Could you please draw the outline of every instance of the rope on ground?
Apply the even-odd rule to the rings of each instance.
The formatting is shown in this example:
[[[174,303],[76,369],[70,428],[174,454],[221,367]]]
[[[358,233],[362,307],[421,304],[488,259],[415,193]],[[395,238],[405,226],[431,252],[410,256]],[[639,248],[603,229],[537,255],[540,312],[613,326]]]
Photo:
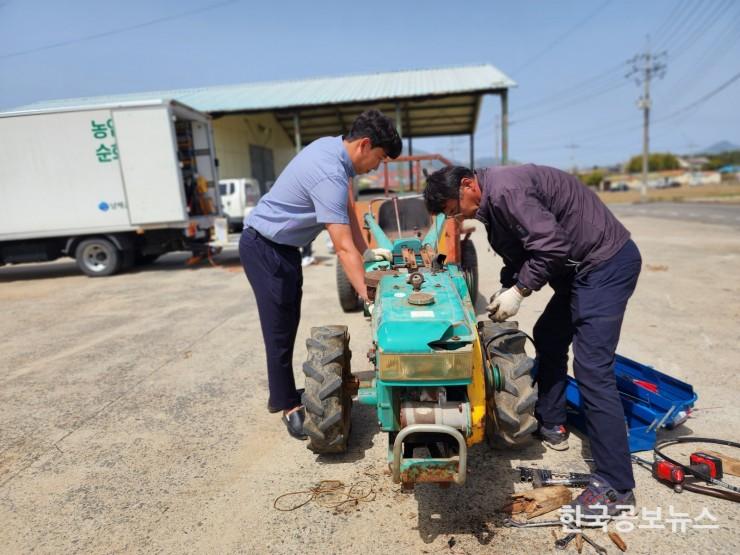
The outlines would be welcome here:
[[[360,502],[367,502],[374,501],[377,494],[369,481],[359,481],[348,486],[338,480],[322,480],[315,486],[307,490],[289,492],[281,495],[274,500],[273,507],[278,510],[286,512],[295,510],[312,502],[322,507],[334,509],[347,504],[359,505]],[[291,505],[281,505],[280,500],[297,496],[306,496],[306,498]]]

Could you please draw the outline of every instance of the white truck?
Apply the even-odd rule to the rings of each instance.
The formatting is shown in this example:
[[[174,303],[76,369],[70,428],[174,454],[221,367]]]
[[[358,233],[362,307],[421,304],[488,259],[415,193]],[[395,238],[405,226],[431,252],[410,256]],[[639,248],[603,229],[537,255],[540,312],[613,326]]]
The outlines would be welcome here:
[[[150,101],[0,113],[0,265],[54,260],[62,256],[74,257],[80,270],[90,276],[107,276],[138,263],[146,263],[167,252],[187,249],[200,254],[208,249],[217,229],[224,235],[226,222],[222,217],[216,186],[218,177],[210,117],[175,101],[158,99]]]
[[[222,205],[222,211],[228,222],[229,231],[241,231],[243,224],[243,220],[256,205],[259,200],[261,195],[258,180],[251,178],[237,178],[235,179],[221,179],[218,186]]]

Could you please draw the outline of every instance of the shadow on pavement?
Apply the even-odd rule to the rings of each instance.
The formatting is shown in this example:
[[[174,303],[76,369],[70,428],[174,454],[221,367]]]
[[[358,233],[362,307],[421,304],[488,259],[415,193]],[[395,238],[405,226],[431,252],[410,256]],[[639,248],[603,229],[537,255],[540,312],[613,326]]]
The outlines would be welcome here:
[[[514,484],[519,483],[519,473],[516,469],[520,460],[532,461],[542,459],[545,449],[540,442],[535,441],[526,448],[521,450],[493,450],[484,443],[475,446],[468,451],[468,473],[466,484],[462,487],[453,485],[445,489],[433,484],[416,485],[414,492],[418,504],[418,530],[420,538],[426,543],[432,543],[440,535],[452,536],[469,534],[476,538],[481,545],[488,545],[496,533],[496,528],[502,527],[505,515],[498,513],[499,509],[507,503],[510,495],[514,492]]]
[[[230,272],[233,268],[242,269],[237,251],[221,254],[213,258],[215,265],[211,265],[206,258],[192,265],[185,265],[190,255],[186,253],[173,253],[165,255],[153,262],[145,265],[138,265],[109,277],[114,279],[119,276],[162,271],[193,271],[205,269],[225,269]],[[73,260],[63,259],[59,261],[4,266],[0,268],[0,283],[62,278],[76,276],[85,277]]]

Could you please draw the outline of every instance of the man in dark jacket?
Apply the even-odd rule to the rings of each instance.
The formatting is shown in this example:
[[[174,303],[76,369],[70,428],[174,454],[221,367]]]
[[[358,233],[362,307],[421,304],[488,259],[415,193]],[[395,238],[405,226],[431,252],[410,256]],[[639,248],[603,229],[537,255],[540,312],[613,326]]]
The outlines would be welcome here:
[[[606,505],[610,515],[619,511],[618,505],[634,505],[634,483],[623,410],[616,385],[614,370],[615,353],[627,302],[635,288],[641,267],[640,254],[629,233],[594,193],[569,174],[553,168],[529,164],[472,171],[464,167],[448,166],[429,176],[424,194],[428,211],[459,219],[476,218],[485,224],[490,245],[505,261],[500,277],[503,288],[494,294],[488,307],[490,317],[495,321],[502,321],[516,314],[524,298],[548,283],[555,292],[534,327],[539,395],[535,411],[539,423],[538,432],[546,446],[560,450],[567,449],[565,388],[569,345],[574,344],[574,373],[583,397],[590,441],[596,469],[591,483],[576,501],[583,514],[599,514],[597,509],[588,510],[589,506]]]

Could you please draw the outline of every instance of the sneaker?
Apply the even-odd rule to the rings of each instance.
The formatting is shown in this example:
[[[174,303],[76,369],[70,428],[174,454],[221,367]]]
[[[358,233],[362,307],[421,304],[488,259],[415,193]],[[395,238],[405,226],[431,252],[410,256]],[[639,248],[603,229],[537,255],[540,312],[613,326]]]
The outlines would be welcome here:
[[[585,520],[594,523],[598,520],[617,515],[622,512],[632,510],[635,504],[635,498],[632,490],[628,490],[621,493],[616,490],[603,478],[593,473],[590,483],[583,491],[568,507],[575,511],[576,519],[580,516]]]
[[[569,447],[568,441],[569,433],[565,427],[566,426],[561,425],[550,428],[540,425],[538,429],[538,435],[544,445],[554,450],[561,451],[567,450]]]
[[[312,256],[305,256],[307,257],[303,257],[301,263],[302,267],[305,267],[311,265],[315,263],[315,258]]]

